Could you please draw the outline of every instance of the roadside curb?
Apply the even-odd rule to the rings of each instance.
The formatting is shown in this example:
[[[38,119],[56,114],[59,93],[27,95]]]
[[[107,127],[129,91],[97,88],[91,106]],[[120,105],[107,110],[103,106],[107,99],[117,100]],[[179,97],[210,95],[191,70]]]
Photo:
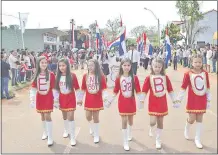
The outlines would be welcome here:
[[[14,96],[14,91],[17,91],[30,86],[31,83],[29,82],[26,83],[21,86],[22,87],[12,88],[9,92],[9,94],[13,94]]]

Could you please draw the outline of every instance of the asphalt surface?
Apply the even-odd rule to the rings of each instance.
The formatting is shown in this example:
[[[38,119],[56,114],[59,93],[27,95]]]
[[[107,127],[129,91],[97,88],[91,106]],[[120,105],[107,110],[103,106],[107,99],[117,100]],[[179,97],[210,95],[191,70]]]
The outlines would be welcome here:
[[[117,102],[113,103],[110,108],[100,112],[100,144],[93,144],[93,137],[89,133],[89,125],[85,117],[85,112],[83,107],[78,107],[75,113],[76,135],[77,145],[74,147],[70,146],[68,138],[62,138],[63,130],[63,121],[61,112],[57,109],[52,113],[53,127],[53,133],[54,145],[48,148],[46,140],[41,140],[42,130],[40,115],[35,110],[29,107],[29,87],[15,92],[16,96],[13,100],[2,100],[2,153],[76,153],[84,154],[87,153],[99,154],[108,153],[112,154],[121,153],[129,153],[127,154],[139,153],[217,153],[217,78],[216,74],[211,74],[210,78],[212,98],[212,103],[211,107],[204,116],[203,125],[203,131],[201,139],[204,149],[197,149],[194,144],[195,128],[195,124],[191,127],[190,134],[191,141],[186,140],[183,135],[185,122],[188,115],[185,112],[185,106],[186,98],[179,109],[174,109],[168,95],[168,102],[169,114],[164,119],[164,129],[161,136],[162,144],[162,149],[158,151],[155,147],[155,137],[148,137],[149,125],[149,118],[147,105],[134,116],[134,123],[132,133],[133,139],[130,143],[130,151],[127,152],[123,150],[122,142],[121,119],[118,112]],[[171,80],[174,90],[178,93],[182,82],[183,74],[186,69],[182,68],[178,68],[178,72],[168,68],[167,73]],[[139,68],[138,73],[141,86],[143,84],[145,77],[150,73],[142,68]],[[82,76],[87,70],[77,70],[75,72],[81,85]],[[112,92],[111,88],[108,92]]]

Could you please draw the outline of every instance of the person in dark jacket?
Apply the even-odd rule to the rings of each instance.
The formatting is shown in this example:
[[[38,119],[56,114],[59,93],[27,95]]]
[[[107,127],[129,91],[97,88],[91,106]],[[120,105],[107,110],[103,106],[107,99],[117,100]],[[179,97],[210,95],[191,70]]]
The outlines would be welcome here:
[[[10,66],[6,61],[6,55],[5,53],[1,53],[1,66],[2,70],[1,75],[1,88],[2,86],[1,95],[1,99],[5,98],[10,99],[14,97],[10,96],[9,95],[8,87],[9,81],[9,74]],[[4,94],[5,92],[5,96]]]

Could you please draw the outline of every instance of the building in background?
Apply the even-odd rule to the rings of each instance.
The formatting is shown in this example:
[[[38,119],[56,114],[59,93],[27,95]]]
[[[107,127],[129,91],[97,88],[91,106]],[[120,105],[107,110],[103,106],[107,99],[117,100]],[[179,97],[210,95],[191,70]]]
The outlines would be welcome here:
[[[62,41],[60,39],[61,36],[66,35],[66,33],[62,31],[58,30],[57,26],[53,28],[37,29],[26,29],[24,34],[23,35],[24,40],[25,48],[27,48],[31,51],[37,51],[35,52],[42,51],[47,48],[54,51],[58,51],[62,45]],[[21,32],[18,25],[12,25],[8,28],[6,27],[2,27],[2,48],[6,49],[7,51],[17,49],[22,49],[22,45]]]
[[[204,28],[202,27],[206,28],[201,32],[197,34],[196,34],[193,45],[200,45],[205,44],[204,45],[209,43],[210,44],[216,44],[218,43],[213,41],[213,36],[214,34],[217,30],[217,10],[211,10],[204,13],[203,14],[203,19],[199,20],[196,24],[194,28],[193,32],[195,32],[200,28]],[[181,31],[180,33],[184,35],[184,37],[186,33],[185,30],[185,22],[183,21],[172,21],[172,23],[177,25],[179,26]],[[185,41],[186,40],[182,40],[181,43]]]

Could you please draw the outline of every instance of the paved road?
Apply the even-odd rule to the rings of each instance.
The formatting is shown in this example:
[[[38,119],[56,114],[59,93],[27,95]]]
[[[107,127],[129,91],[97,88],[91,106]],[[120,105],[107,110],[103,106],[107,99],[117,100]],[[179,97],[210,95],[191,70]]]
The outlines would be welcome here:
[[[55,110],[52,114],[53,124],[53,135],[55,143],[52,147],[47,147],[47,142],[41,140],[42,129],[41,126],[40,115],[33,109],[29,108],[29,103],[28,88],[16,92],[16,98],[10,101],[4,100],[2,102],[2,153],[83,153],[126,153],[123,149],[122,144],[121,122],[116,103],[115,103],[108,109],[106,109],[100,113],[100,130],[101,142],[98,144],[94,144],[92,138],[89,134],[88,124],[85,118],[85,112],[82,107],[78,107],[75,114],[77,143],[76,147],[71,147],[69,144],[69,139],[62,138],[63,128],[63,122],[61,113],[59,110]],[[187,141],[183,136],[183,131],[185,122],[187,115],[185,112],[185,103],[178,109],[171,108],[171,104],[169,101],[169,115],[164,118],[164,128],[162,138],[163,147],[160,151],[155,149],[155,137],[151,138],[148,136],[149,124],[149,116],[147,113],[147,106],[142,110],[137,112],[137,114],[134,118],[133,135],[133,141],[129,143],[131,149],[128,153],[209,153],[217,153],[217,80],[215,75],[210,76],[211,84],[211,92],[213,97],[211,109],[204,115],[204,129],[202,137],[202,141],[204,148],[200,150],[196,148],[193,140],[195,133],[195,125],[192,126],[190,134],[191,140]],[[166,71],[172,82],[174,88],[177,92],[180,87],[185,69],[179,68],[180,71],[174,71],[170,68]],[[138,75],[142,86],[145,76],[149,74],[149,71],[145,71],[140,67]],[[87,71],[85,70],[79,70],[74,73],[76,73],[81,84],[82,75]]]

